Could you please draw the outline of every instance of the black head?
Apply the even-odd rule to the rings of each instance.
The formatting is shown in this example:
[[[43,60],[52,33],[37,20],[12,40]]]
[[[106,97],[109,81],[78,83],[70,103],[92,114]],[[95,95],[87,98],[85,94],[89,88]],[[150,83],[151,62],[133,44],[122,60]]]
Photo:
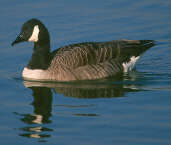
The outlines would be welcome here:
[[[37,19],[31,19],[29,20],[23,24],[21,31],[19,35],[13,43],[12,41],[12,46],[17,43],[23,42],[24,41],[28,41],[36,43],[40,42],[44,42],[49,41],[49,34],[47,29],[41,21]]]

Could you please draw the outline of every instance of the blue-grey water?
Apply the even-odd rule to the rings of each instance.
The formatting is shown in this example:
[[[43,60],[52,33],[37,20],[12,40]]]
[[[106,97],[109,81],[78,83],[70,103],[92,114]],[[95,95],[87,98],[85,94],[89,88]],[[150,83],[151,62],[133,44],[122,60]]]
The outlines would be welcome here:
[[[171,4],[171,0],[144,0],[140,1],[132,0],[88,0],[84,1],[76,0],[60,0],[46,1],[38,0],[20,1],[22,0],[5,1],[1,0],[0,3],[0,101],[0,145],[28,145],[32,144],[41,145],[105,145],[171,145],[171,41]],[[51,37],[51,46],[53,51],[61,46],[79,42],[94,41],[103,41],[117,39],[144,39],[159,40],[160,42],[145,53],[137,65],[136,71],[126,74],[120,78],[113,78],[109,80],[89,81],[77,83],[39,83],[24,81],[21,76],[22,69],[28,62],[32,52],[33,43],[24,43],[11,47],[11,43],[17,36],[23,23],[31,18],[38,18],[48,27]]]

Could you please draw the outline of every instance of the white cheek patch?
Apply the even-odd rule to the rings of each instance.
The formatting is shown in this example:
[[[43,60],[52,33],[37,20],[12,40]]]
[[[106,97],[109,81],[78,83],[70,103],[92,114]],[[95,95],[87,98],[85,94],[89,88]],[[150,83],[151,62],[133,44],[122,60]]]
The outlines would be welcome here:
[[[123,71],[126,72],[130,71],[135,67],[136,63],[140,57],[141,56],[134,57],[136,56],[132,56],[130,59],[130,61],[122,64],[123,68]]]
[[[40,32],[38,25],[35,25],[33,31],[32,35],[31,36],[28,40],[29,41],[33,42],[37,42],[38,40],[39,30]]]

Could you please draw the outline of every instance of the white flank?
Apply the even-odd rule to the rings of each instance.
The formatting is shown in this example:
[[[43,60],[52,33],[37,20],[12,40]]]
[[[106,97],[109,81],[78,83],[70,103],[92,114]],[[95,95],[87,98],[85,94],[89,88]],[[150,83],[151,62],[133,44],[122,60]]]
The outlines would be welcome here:
[[[32,35],[31,36],[28,40],[29,41],[33,42],[37,42],[38,41],[39,29],[38,25],[35,25],[33,31]]]
[[[126,72],[131,71],[135,66],[137,61],[140,57],[141,56],[134,57],[136,56],[132,56],[130,59],[130,61],[122,64],[123,67],[123,71]]]
[[[27,79],[38,80],[47,79],[47,75],[48,76],[46,71],[45,70],[37,69],[31,70],[33,69],[29,69],[25,67],[22,73],[22,76]]]

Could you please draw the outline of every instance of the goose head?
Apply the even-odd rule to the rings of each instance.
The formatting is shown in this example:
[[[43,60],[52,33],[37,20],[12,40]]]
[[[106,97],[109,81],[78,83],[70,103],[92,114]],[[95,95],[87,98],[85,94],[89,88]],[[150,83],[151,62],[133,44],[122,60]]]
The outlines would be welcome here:
[[[40,43],[49,43],[50,39],[49,37],[49,33],[47,29],[43,23],[41,21],[37,19],[31,19],[29,20],[23,24],[22,29],[21,27],[21,31],[17,38],[13,41],[11,45],[13,46],[14,45],[18,43],[26,41],[31,42],[38,43],[42,44]]]

